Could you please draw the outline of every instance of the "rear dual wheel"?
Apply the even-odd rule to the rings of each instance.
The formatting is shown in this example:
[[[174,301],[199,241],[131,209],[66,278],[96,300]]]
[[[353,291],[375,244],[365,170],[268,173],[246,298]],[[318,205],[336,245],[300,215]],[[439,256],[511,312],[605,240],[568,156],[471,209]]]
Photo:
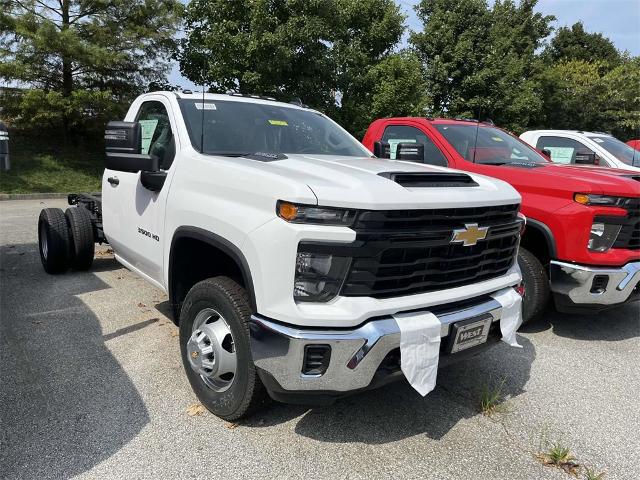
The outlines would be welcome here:
[[[62,273],[67,270],[68,266],[69,248],[69,231],[66,218],[64,213],[61,209],[55,208],[46,208],[41,211],[38,223],[38,239],[40,256],[42,264],[46,272],[52,274]]]
[[[72,207],[67,209],[65,214],[70,233],[69,258],[69,264],[72,269],[77,270],[88,270],[91,266],[94,258],[95,242],[92,222],[90,213],[84,208]]]
[[[52,274],[62,273],[70,267],[76,270],[88,270],[92,265],[94,254],[94,233],[90,213],[83,208],[71,207],[65,212],[58,208],[48,208],[41,211],[38,223],[38,239],[40,258],[46,272]]]

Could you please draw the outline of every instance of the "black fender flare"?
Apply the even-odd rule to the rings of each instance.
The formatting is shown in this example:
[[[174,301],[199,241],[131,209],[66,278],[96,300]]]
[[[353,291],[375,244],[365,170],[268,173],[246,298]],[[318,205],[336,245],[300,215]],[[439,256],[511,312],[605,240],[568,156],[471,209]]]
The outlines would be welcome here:
[[[168,280],[168,287],[169,301],[172,307],[175,308],[175,287],[173,283],[173,274],[175,257],[174,254],[174,246],[177,241],[184,238],[189,238],[201,241],[218,249],[230,257],[236,263],[240,270],[245,287],[249,295],[249,299],[252,310],[256,311],[256,302],[253,282],[249,265],[244,255],[238,247],[226,239],[214,233],[197,227],[187,226],[182,226],[175,230],[171,243],[169,257]]]
[[[551,230],[546,224],[537,220],[527,217],[526,220],[527,223],[526,228],[531,228],[538,231],[542,234],[546,241],[549,253],[551,259],[557,259],[557,252],[555,239]],[[526,236],[526,229],[525,234]]]

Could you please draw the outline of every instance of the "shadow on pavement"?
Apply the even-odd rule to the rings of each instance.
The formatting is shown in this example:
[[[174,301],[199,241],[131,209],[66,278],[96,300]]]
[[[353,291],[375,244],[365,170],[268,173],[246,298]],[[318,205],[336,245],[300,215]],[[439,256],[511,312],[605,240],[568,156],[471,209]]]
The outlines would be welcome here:
[[[109,457],[130,441],[149,421],[147,410],[136,389],[106,346],[98,319],[77,295],[110,288],[91,272],[53,276],[47,275],[42,269],[35,244],[0,246],[1,283],[0,354],[0,410],[2,430],[1,478],[68,478],[82,473]],[[96,269],[100,271],[120,267],[111,259],[96,259]]]
[[[552,329],[553,333],[562,337],[588,341],[592,340],[616,342],[640,337],[640,302],[635,301],[600,313],[582,315],[561,313],[551,309],[541,319],[522,327],[520,331],[524,333],[534,333]]]
[[[531,365],[535,358],[534,345],[524,337],[518,336],[523,349],[510,347],[503,343],[472,358],[439,370],[437,388],[423,399],[405,380],[381,388],[341,399],[331,406],[315,408],[309,408],[275,404],[269,409],[245,421],[243,425],[258,427],[282,423],[299,417],[295,429],[298,434],[324,442],[345,443],[385,444],[418,435],[425,435],[432,439],[440,439],[450,431],[460,420],[478,415],[481,390],[505,379],[502,391],[505,396],[512,397],[522,394],[529,377]]]

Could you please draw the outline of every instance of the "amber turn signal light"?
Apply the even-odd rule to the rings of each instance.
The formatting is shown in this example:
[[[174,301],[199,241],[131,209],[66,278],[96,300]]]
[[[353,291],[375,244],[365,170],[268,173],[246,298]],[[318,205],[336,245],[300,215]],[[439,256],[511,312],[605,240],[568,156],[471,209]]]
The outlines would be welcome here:
[[[589,196],[585,194],[582,194],[578,193],[574,195],[574,200],[578,203],[585,205],[587,205],[589,202]]]
[[[294,220],[297,216],[298,212],[298,208],[296,205],[286,202],[278,202],[278,215],[285,220],[290,221]]]

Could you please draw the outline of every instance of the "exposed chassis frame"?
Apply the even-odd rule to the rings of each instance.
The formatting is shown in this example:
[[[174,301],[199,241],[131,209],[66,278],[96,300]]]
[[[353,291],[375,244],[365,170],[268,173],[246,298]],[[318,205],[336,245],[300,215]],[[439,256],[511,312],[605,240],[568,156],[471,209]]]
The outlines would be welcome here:
[[[102,244],[108,244],[108,240],[104,234],[102,220],[102,211],[101,194],[77,193],[68,194],[67,200],[69,205],[74,205],[80,208],[84,208],[90,212],[93,229],[95,243]]]

